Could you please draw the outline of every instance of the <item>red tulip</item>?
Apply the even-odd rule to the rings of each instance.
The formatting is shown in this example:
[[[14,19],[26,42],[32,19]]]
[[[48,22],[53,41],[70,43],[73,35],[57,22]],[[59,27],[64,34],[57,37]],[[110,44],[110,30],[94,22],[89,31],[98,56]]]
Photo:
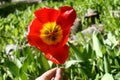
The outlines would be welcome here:
[[[28,34],[27,36],[29,44],[33,45],[31,46],[36,46],[40,51],[44,52],[45,55],[47,59],[51,60],[54,63],[58,64],[62,64],[67,60],[68,56],[68,51],[69,49],[67,45],[66,44],[68,40],[68,38],[70,34],[70,29],[73,24],[76,17],[76,13],[74,9],[68,6],[63,6],[65,7],[62,7],[58,10],[51,8],[42,8],[38,10],[34,13],[36,17],[31,23],[28,28]]]

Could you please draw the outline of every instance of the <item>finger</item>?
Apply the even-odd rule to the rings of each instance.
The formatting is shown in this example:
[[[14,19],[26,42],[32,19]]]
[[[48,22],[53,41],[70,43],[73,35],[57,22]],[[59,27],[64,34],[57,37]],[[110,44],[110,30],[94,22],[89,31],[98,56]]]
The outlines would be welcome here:
[[[56,72],[55,79],[53,80],[62,80],[62,73],[64,69],[65,68],[58,68]]]
[[[52,77],[51,80],[54,80],[54,77]]]
[[[55,75],[56,71],[57,68],[52,68],[54,69],[49,70],[46,72],[41,76],[36,79],[37,80],[49,80]]]

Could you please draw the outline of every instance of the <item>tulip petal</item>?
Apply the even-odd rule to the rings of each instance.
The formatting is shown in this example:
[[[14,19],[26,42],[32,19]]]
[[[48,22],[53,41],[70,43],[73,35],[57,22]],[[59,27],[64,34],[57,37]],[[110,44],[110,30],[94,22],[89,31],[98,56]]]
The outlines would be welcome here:
[[[74,9],[68,6],[63,6],[65,7],[61,7],[60,10],[60,14],[58,18],[57,19],[57,24],[61,25],[63,29],[68,28],[70,28],[73,24],[76,18],[76,13]]]
[[[33,45],[32,46],[36,45],[40,45],[38,44],[39,40],[40,31],[39,31],[42,27],[42,25],[36,17],[30,24],[28,27],[28,32],[27,36],[29,44]],[[37,41],[37,42],[36,43],[36,41]]]
[[[63,64],[68,58],[68,54],[69,48],[66,44],[65,46],[57,50],[56,52],[52,53],[48,53],[46,54],[46,58],[53,62],[53,63],[58,64]]]
[[[40,22],[36,17],[30,24],[28,27],[28,34],[34,34],[39,35],[40,33],[40,29],[42,28],[42,24]]]
[[[56,21],[57,16],[58,18],[59,12],[59,11],[52,8],[43,8],[41,9],[40,9],[36,11],[34,12],[36,13],[34,13],[37,18],[38,18],[40,22],[44,24],[44,23],[48,22],[52,22]]]

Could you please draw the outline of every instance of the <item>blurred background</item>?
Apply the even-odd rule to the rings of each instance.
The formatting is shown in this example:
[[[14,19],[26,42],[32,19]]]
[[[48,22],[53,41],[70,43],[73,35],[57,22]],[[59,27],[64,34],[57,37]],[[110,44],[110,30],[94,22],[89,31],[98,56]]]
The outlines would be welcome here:
[[[72,28],[71,29],[71,33],[67,44],[68,44],[70,48],[69,51],[69,57],[67,61],[61,66],[65,66],[65,70],[64,75],[67,78],[64,80],[120,80],[120,1],[118,0],[0,0],[0,80],[33,80],[48,70],[57,66],[57,65],[52,63],[45,58],[41,51],[40,51],[34,47],[29,45],[26,37],[27,33],[27,28],[30,23],[34,18],[34,11],[41,8],[46,7],[50,7],[55,9],[59,9],[62,6],[69,6],[73,7],[76,11],[77,15],[77,19],[76,19]]]

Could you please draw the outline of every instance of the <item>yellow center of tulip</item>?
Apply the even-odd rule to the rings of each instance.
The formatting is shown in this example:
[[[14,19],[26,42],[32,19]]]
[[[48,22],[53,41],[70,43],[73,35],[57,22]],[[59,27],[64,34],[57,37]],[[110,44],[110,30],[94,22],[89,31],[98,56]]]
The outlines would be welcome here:
[[[47,45],[56,44],[61,41],[62,37],[63,37],[62,32],[61,26],[56,24],[56,22],[49,22],[45,24],[44,24],[42,29],[39,31],[41,32],[40,37],[44,43],[49,44]]]

